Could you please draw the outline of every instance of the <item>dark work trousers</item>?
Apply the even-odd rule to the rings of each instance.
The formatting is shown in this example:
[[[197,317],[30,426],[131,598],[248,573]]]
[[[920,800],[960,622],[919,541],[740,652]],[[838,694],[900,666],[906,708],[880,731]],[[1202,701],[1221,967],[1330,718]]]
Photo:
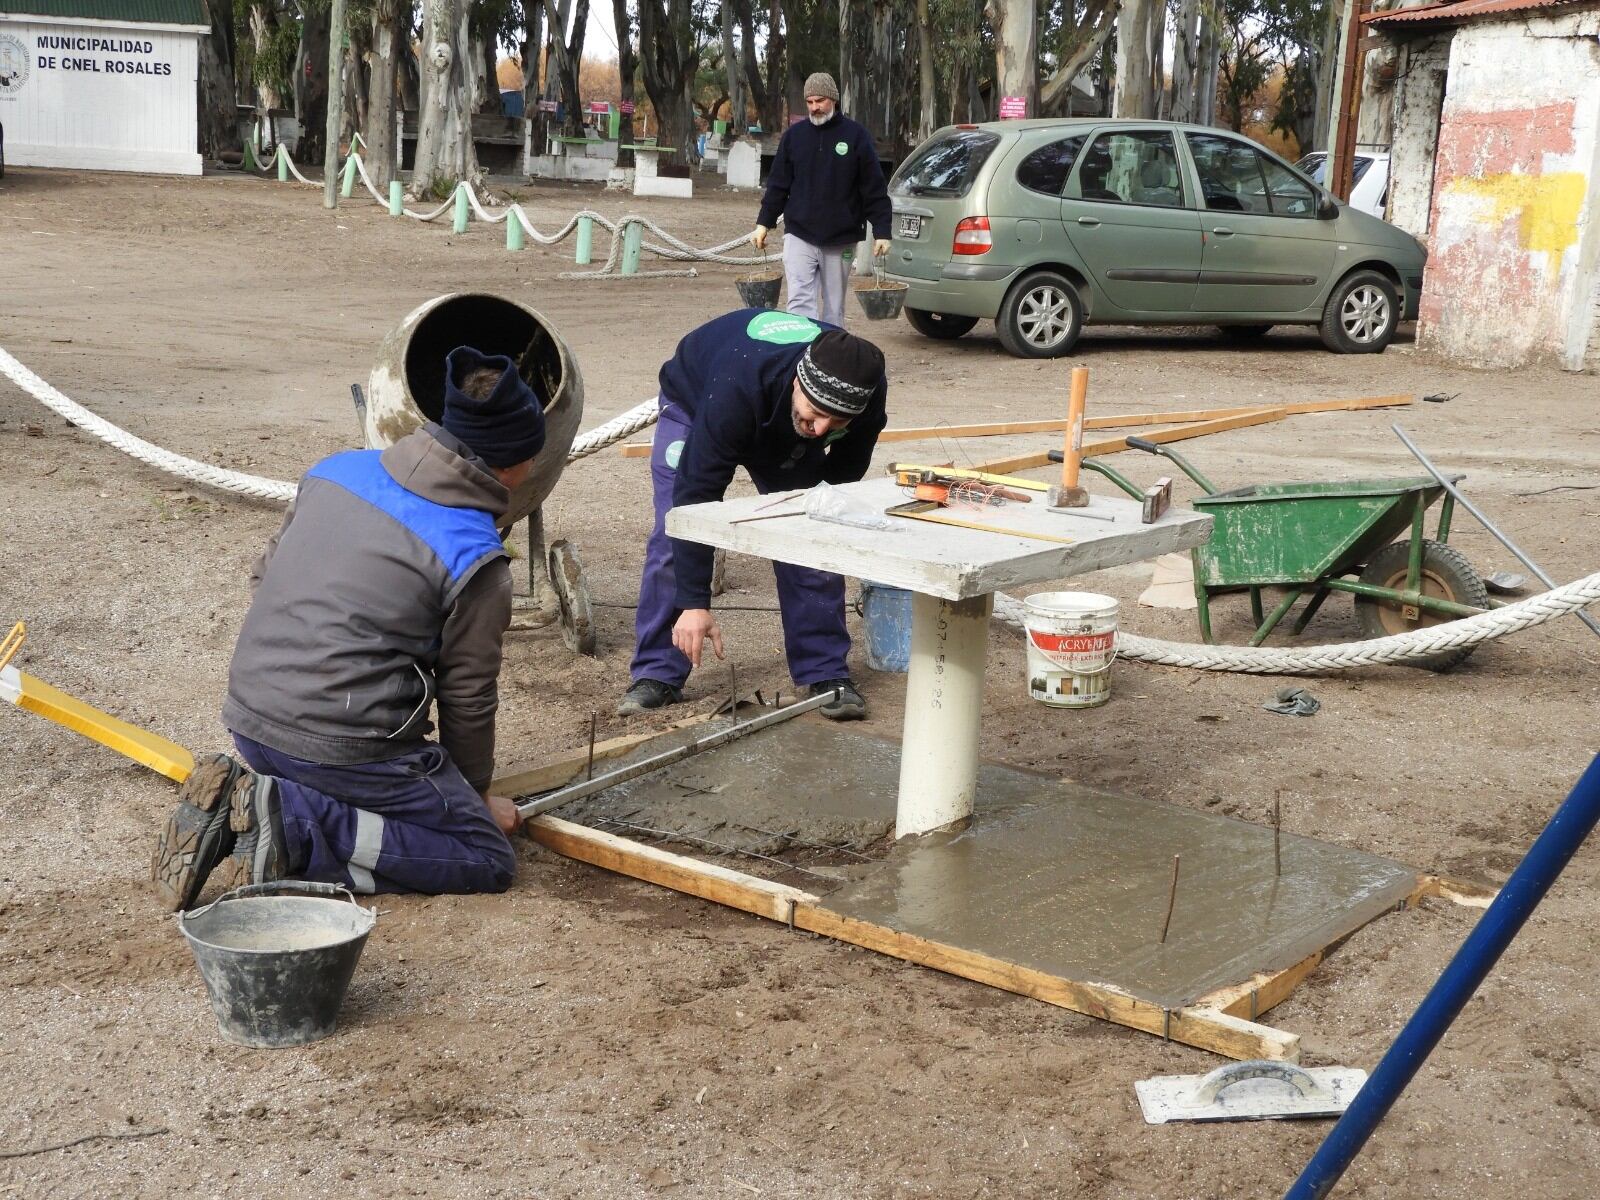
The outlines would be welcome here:
[[[677,607],[673,549],[664,529],[665,514],[672,507],[676,465],[690,428],[682,411],[664,401],[654,436],[651,460],[655,521],[646,549],[636,620],[636,650],[631,666],[631,679],[651,678],[681,688],[691,671],[689,660],[672,644],[672,629],[682,610]],[[792,679],[799,687],[848,677],[847,661],[850,645],[845,619],[845,585],[840,575],[774,561],[774,565],[787,660]],[[785,488],[783,480],[751,474],[758,491],[764,494]]]
[[[516,856],[508,839],[495,824],[483,799],[467,782],[443,748],[434,742],[384,762],[349,765],[320,764],[290,756],[235,733],[234,740],[242,759],[254,771],[277,778],[290,876],[298,879],[341,884],[361,893],[411,892],[433,894],[505,891],[514,877]]]

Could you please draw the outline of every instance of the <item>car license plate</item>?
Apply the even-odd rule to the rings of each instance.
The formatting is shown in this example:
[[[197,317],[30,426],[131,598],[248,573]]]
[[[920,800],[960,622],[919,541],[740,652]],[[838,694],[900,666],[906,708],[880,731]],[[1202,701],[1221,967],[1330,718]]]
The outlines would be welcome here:
[[[904,238],[915,239],[919,237],[922,220],[921,215],[908,213],[901,213],[896,215],[896,235]]]

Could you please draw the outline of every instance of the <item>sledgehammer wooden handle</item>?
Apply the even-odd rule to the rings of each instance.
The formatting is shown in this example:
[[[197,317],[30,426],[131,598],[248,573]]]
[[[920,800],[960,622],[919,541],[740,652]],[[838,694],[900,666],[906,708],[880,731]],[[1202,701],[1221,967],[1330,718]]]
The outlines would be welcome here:
[[[1068,416],[1064,445],[1061,484],[1063,490],[1078,487],[1082,449],[1088,376],[1088,368],[1076,367],[1071,371]]]

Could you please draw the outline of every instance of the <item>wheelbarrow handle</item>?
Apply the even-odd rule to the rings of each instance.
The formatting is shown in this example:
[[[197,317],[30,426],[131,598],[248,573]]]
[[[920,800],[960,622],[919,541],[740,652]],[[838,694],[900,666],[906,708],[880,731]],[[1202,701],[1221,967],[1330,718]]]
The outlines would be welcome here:
[[[1084,459],[1080,466],[1086,470],[1092,470],[1104,476],[1135,500],[1143,500],[1143,491],[1114,469],[1107,465],[1090,459]],[[1065,456],[1063,450],[1049,450],[1047,456],[1049,461],[1060,464]]]
[[[1215,495],[1218,489],[1210,480],[1181,454],[1147,438],[1130,435],[1123,439],[1128,447],[1168,459],[1176,464],[1208,495]]]

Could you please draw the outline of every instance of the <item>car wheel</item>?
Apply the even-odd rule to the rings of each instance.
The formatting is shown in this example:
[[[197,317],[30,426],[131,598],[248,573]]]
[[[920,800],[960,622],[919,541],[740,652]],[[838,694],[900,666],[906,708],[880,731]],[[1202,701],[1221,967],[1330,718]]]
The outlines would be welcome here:
[[[1273,327],[1269,324],[1254,324],[1252,325],[1231,325],[1219,327],[1219,332],[1225,340],[1236,342],[1245,342],[1256,341],[1266,336]]]
[[[995,320],[1000,341],[1009,354],[1025,358],[1054,358],[1069,353],[1078,339],[1083,323],[1082,307],[1076,288],[1068,278],[1054,271],[1039,271],[1025,277],[1015,285],[1005,298]]]
[[[1352,273],[1335,287],[1327,302],[1319,328],[1320,335],[1326,347],[1336,353],[1381,353],[1394,336],[1399,321],[1399,307],[1395,288],[1391,281],[1376,271],[1365,270]]]
[[[927,337],[942,340],[951,340],[959,338],[971,330],[977,324],[977,318],[951,314],[947,314],[907,307],[904,311],[908,320],[917,331]]]

